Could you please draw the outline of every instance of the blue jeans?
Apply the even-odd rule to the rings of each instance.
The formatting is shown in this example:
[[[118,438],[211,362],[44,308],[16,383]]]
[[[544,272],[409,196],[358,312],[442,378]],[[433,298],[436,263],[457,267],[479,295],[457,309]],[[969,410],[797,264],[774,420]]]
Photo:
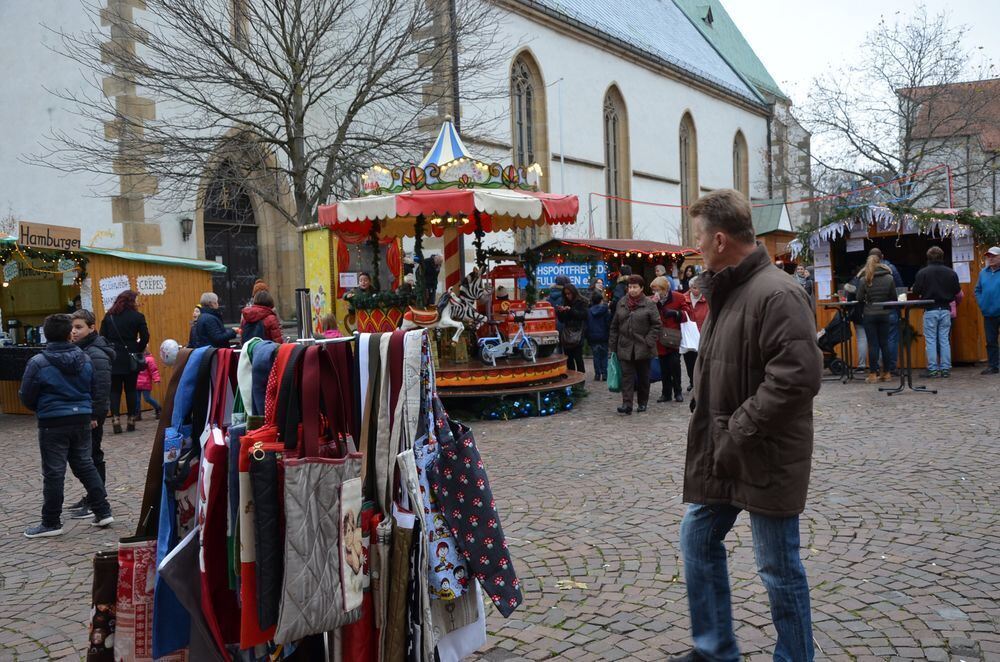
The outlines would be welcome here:
[[[893,316],[876,316],[870,315],[865,317],[863,324],[865,331],[868,353],[868,371],[872,373],[879,371],[879,358],[881,357],[881,367],[884,372],[891,372],[895,370],[897,353],[891,347],[891,334],[893,329],[898,329],[897,317]]]
[[[893,372],[895,371],[899,355],[899,346],[900,342],[899,329],[899,312],[891,309],[889,316],[891,323],[888,340],[888,350],[891,360],[889,371]]]
[[[951,358],[950,335],[952,320],[949,309],[943,310],[925,310],[923,321],[926,348],[927,366],[928,371],[951,370],[952,366]]]
[[[42,524],[51,527],[61,527],[61,517],[64,498],[65,472],[68,464],[73,474],[83,485],[87,492],[87,503],[94,513],[103,517],[111,513],[104,485],[92,459],[92,437],[89,422],[49,427],[41,420],[38,433],[43,479],[43,493]]]
[[[680,538],[695,652],[709,660],[720,662],[739,661],[741,657],[733,629],[726,550],[723,541],[737,519],[741,509],[732,506],[691,504],[681,524]],[[795,662],[810,661],[814,659],[809,590],[806,575],[799,556],[799,516],[780,518],[750,513],[750,521],[757,568],[768,594],[772,618],[777,634],[773,660]]]
[[[593,359],[595,376],[607,377],[608,355],[608,346],[606,341],[602,343],[591,343],[591,347]]]
[[[984,316],[984,328],[986,340],[986,346],[988,357],[988,366],[995,369],[1000,368],[1000,346],[998,346],[998,336],[1000,336],[1000,316]]]
[[[133,416],[138,416],[141,412],[142,401],[144,401],[152,406],[157,413],[161,410],[161,404],[151,396],[151,391],[142,390],[138,390],[136,399],[135,408],[133,412]]]

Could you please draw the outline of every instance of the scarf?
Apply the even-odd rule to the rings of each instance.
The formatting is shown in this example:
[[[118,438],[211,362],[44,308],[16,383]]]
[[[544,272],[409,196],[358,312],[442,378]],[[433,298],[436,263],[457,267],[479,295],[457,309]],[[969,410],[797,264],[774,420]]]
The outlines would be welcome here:
[[[805,287],[807,284],[809,280],[808,276],[804,277],[800,276],[797,274],[795,274],[796,281],[802,286]]]
[[[635,298],[631,295],[626,295],[626,303],[629,310],[632,311],[636,310],[639,306],[643,298],[641,294]]]
[[[700,302],[704,296],[704,294],[703,294],[696,296],[692,293],[689,294],[691,302],[691,305],[694,306]]]

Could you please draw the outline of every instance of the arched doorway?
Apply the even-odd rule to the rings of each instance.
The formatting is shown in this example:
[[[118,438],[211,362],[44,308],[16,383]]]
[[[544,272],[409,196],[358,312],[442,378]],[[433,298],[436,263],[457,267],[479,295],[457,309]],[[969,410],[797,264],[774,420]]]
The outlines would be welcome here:
[[[205,259],[219,261],[227,266],[227,272],[213,274],[213,290],[219,297],[223,320],[228,323],[239,323],[242,308],[249,301],[254,283],[260,272],[258,240],[258,226],[250,196],[242,186],[236,170],[229,161],[223,161],[209,185],[204,196],[204,243]]]

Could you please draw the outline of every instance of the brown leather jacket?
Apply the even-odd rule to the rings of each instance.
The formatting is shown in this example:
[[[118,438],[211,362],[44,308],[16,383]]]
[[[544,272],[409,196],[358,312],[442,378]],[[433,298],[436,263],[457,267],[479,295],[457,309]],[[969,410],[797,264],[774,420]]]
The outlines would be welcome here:
[[[727,504],[765,515],[784,517],[800,514],[805,506],[813,445],[813,400],[821,385],[822,358],[816,342],[815,318],[806,292],[788,274],[774,268],[764,246],[760,246],[738,265],[710,274],[701,283],[710,307],[707,320],[703,326],[696,368],[693,414],[689,426],[683,497],[686,502],[705,504]]]
[[[654,303],[642,295],[638,308],[630,311],[627,304],[628,294],[618,301],[612,319],[609,340],[609,351],[616,354],[620,360],[648,360],[656,357],[656,347],[662,326],[659,312]]]

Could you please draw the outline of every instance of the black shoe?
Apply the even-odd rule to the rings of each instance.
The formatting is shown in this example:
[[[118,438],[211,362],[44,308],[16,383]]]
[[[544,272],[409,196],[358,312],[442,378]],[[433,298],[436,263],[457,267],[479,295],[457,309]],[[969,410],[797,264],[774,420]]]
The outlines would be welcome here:
[[[155,420],[159,420],[161,415],[161,409],[156,409],[154,414]]]
[[[707,659],[705,658],[692,649],[684,654],[668,658],[668,662],[701,662]]]
[[[69,510],[69,518],[75,520],[93,518],[93,513],[89,507],[85,505],[85,506]]]
[[[142,419],[142,413],[140,412],[138,412],[133,418],[134,421],[141,421]]]
[[[655,401],[659,403],[666,402],[672,401],[669,395],[663,394]]]
[[[950,370],[941,370],[939,373],[939,377],[944,378],[950,378]]]
[[[113,515],[109,512],[104,515],[94,515],[91,524],[91,526],[102,528],[110,526],[114,521]]]
[[[684,398],[682,394],[678,393],[674,398],[675,401],[679,403],[683,403],[684,402]]]
[[[996,368],[989,367],[985,369],[979,374],[983,375],[996,374],[1000,373],[1000,369]]]
[[[617,408],[617,412],[621,414],[628,415],[632,414],[632,407],[630,406],[624,406],[624,405]]]
[[[641,413],[647,411],[647,404],[643,403],[645,404],[639,404],[637,407],[636,411]]]
[[[81,497],[77,502],[71,505],[66,508],[68,510],[77,510],[88,506],[87,497]]]
[[[925,379],[932,378],[936,378],[941,376],[939,371],[933,370],[928,370],[920,373],[919,377]]]
[[[48,526],[44,524],[39,524],[29,528],[24,531],[24,536],[28,538],[49,537],[61,535],[64,532],[62,526]]]

